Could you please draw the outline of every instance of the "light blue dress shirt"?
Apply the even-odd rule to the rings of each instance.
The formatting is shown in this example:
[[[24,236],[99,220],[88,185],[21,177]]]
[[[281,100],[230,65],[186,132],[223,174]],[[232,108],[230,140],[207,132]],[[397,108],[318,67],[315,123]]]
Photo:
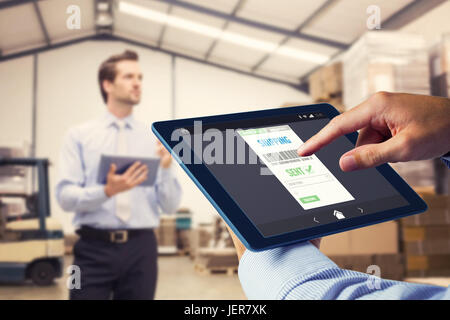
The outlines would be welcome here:
[[[165,169],[160,166],[154,186],[138,186],[130,190],[131,218],[125,223],[118,218],[115,213],[115,197],[108,198],[104,191],[104,185],[98,184],[97,178],[101,154],[115,155],[119,129],[116,123],[117,119],[108,111],[104,116],[72,128],[68,132],[64,140],[60,155],[59,166],[59,178],[56,188],[56,199],[64,211],[75,212],[73,222],[76,227],[84,225],[102,229],[121,229],[154,228],[159,226],[159,213],[173,213],[178,208],[181,197],[181,188],[170,167]],[[149,127],[130,116],[124,119],[126,126],[125,132],[127,141],[128,156],[140,157],[158,157],[156,150],[156,139]]]
[[[249,299],[394,299],[450,299],[450,286],[446,287],[411,283],[382,279],[369,274],[348,270],[341,269],[310,242],[304,242],[299,244],[272,249],[260,252],[253,252],[246,250],[240,260],[238,272],[243,289]],[[444,162],[450,167],[450,161],[443,158]]]
[[[342,299],[346,300],[357,299],[450,299],[450,287],[444,287],[381,279],[369,274],[348,270],[341,269],[331,260],[323,254],[310,242],[304,242],[299,244],[267,250],[262,252],[253,252],[246,250],[240,261],[238,273],[244,291],[249,299],[263,299],[267,300],[280,299]]]

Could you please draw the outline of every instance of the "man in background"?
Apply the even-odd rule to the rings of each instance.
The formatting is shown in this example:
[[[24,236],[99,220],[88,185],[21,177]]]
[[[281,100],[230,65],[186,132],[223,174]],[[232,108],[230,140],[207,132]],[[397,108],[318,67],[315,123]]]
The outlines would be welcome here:
[[[120,54],[112,56],[100,65],[98,76],[101,93],[107,109],[103,116],[72,128],[68,132],[63,143],[60,158],[60,176],[56,188],[56,197],[61,207],[66,211],[75,212],[74,223],[80,238],[74,247],[74,265],[79,266],[81,273],[81,289],[70,289],[70,299],[153,299],[157,280],[157,243],[153,229],[159,225],[159,212],[171,213],[176,210],[180,201],[181,189],[170,168],[172,159],[169,153],[155,138],[148,126],[135,120],[132,114],[134,106],[140,102],[141,95],[142,73],[139,66],[137,53],[128,50]],[[105,185],[99,184],[97,178],[101,155],[114,155],[124,155],[132,157],[160,157],[160,163],[155,184],[151,186],[140,186],[147,178],[148,168],[139,162],[135,162],[122,174],[116,174],[116,165],[111,164]]]

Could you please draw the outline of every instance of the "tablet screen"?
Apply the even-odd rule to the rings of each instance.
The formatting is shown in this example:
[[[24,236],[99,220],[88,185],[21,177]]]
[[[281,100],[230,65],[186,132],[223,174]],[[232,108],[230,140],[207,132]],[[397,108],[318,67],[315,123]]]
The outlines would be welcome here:
[[[343,172],[339,166],[339,160],[342,154],[355,147],[346,136],[340,137],[313,155],[299,158],[296,151],[301,144],[315,134],[331,120],[321,112],[283,116],[277,118],[232,122],[215,126],[211,124],[200,131],[203,135],[194,131],[194,139],[202,139],[202,148],[193,152],[199,157],[201,152],[202,161],[230,195],[264,237],[269,237],[329,223],[391,209],[405,206],[409,204],[376,168],[361,170],[353,172]]]

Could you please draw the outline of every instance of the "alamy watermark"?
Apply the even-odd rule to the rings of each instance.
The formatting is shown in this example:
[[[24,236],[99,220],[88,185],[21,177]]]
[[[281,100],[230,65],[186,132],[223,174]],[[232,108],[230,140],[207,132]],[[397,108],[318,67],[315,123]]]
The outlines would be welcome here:
[[[217,164],[244,164],[259,165],[260,175],[271,175],[274,173],[266,166],[274,166],[283,164],[294,163],[300,166],[295,168],[296,172],[286,172],[292,175],[298,175],[303,172],[302,169],[303,161],[311,160],[313,156],[301,157],[297,154],[298,142],[293,140],[292,131],[289,126],[284,125],[253,129],[229,129],[207,128],[205,131],[202,125],[202,121],[194,121],[194,125],[188,130],[184,128],[180,128],[173,131],[171,135],[171,141],[176,142],[171,152],[173,157],[185,164],[204,164],[208,165]],[[307,172],[311,175],[312,171],[310,167]],[[258,148],[258,153],[254,148]],[[251,143],[247,140],[250,139]]]
[[[367,267],[366,273],[370,274],[370,275],[366,281],[366,283],[367,287],[371,290],[376,289],[381,289],[381,277],[380,279],[381,273],[381,268],[377,265],[371,265]]]
[[[66,25],[68,29],[72,30],[77,29],[81,29],[81,10],[79,6],[77,5],[69,5],[66,9],[66,13],[71,15],[67,18],[66,23]]]
[[[378,30],[381,29],[381,8],[377,5],[371,5],[367,7],[366,12],[369,15],[366,21],[366,25],[369,30],[374,30],[374,29]]]
[[[67,278],[66,285],[69,290],[77,289],[81,289],[81,270],[79,266],[77,265],[71,265],[66,269],[66,273],[70,276]]]

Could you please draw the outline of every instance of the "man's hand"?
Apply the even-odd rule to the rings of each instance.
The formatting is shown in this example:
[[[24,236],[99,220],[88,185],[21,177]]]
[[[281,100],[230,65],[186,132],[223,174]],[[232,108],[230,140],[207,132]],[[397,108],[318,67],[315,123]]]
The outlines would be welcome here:
[[[147,179],[148,169],[146,165],[141,163],[137,161],[130,166],[126,171],[126,172],[120,175],[115,173],[117,169],[116,164],[111,164],[110,169],[107,176],[107,182],[104,189],[105,193],[108,197],[112,197],[118,193],[126,191],[131,189],[145,181]]]
[[[299,156],[307,156],[314,153],[337,138],[341,136],[361,129],[355,148],[342,155],[340,162],[340,166],[343,171],[348,171],[373,167],[389,162],[400,162],[429,159],[441,156],[450,151],[450,99],[420,95],[379,92],[356,107],[334,118],[319,132],[303,144],[298,150]]]
[[[161,161],[160,162],[160,166],[163,168],[168,168],[170,165],[172,161],[172,158],[170,154],[160,141],[157,141],[157,152],[160,157]]]

